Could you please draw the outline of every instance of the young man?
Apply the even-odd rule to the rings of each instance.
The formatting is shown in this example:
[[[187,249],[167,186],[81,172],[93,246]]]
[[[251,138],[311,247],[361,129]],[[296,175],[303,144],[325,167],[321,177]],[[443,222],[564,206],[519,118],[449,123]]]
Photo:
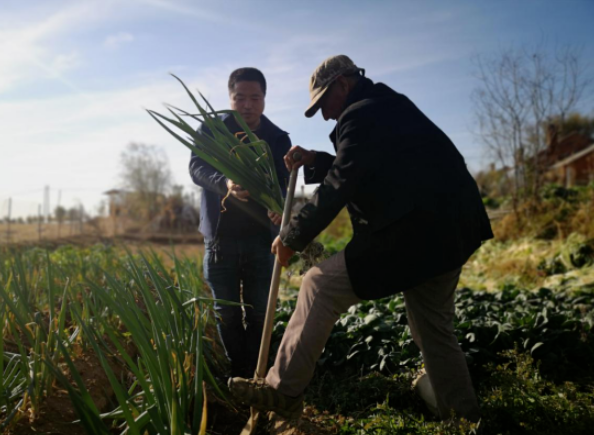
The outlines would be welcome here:
[[[249,192],[245,190],[201,159],[192,154],[190,165],[190,173],[194,183],[203,187],[199,230],[205,238],[204,274],[206,281],[211,288],[214,298],[229,301],[246,303],[244,319],[242,307],[216,302],[215,308],[219,316],[217,322],[219,333],[231,364],[231,376],[253,377],[256,367],[271,279],[274,258],[270,252],[270,246],[279,229],[280,216],[271,213],[249,198]],[[288,172],[283,162],[283,157],[292,146],[287,133],[278,128],[263,114],[265,105],[266,81],[262,73],[254,68],[240,68],[230,74],[228,85],[231,109],[236,110],[256,136],[269,144],[281,187],[285,188]],[[222,116],[226,126],[241,140],[247,141],[246,137],[233,116]],[[201,127],[200,131],[206,134],[210,133]]]
[[[337,120],[336,126],[330,136],[337,156],[293,147],[284,160],[288,167],[305,165],[305,182],[322,183],[312,198],[274,241],[272,249],[284,266],[295,251],[300,251],[324,229],[344,206],[348,207],[354,234],[347,248],[308,271],[302,283],[295,311],[287,327],[274,364],[264,380],[230,379],[229,386],[237,397],[257,408],[274,411],[285,418],[297,418],[302,412],[303,392],[313,376],[315,365],[340,314],[363,299],[375,299],[403,292],[413,338],[422,351],[427,373],[436,395],[440,416],[445,420],[455,415],[477,422],[480,413],[464,356],[454,333],[454,293],[462,266],[483,241],[493,236],[476,184],[467,169],[463,158],[449,138],[406,97],[383,84],[373,82],[345,55],[328,58],[313,73],[310,83],[311,103],[305,114],[310,118],[320,108],[325,119]],[[290,156],[299,149],[303,159],[295,164]]]

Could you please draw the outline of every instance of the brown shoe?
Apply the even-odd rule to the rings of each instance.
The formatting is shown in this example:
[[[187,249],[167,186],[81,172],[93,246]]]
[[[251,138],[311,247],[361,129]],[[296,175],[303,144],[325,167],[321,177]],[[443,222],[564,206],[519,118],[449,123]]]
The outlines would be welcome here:
[[[283,394],[274,389],[267,384],[264,379],[247,379],[237,377],[229,379],[228,384],[229,389],[236,398],[249,405],[261,411],[272,411],[285,418],[293,420],[299,418],[303,411],[303,394],[294,398]]]

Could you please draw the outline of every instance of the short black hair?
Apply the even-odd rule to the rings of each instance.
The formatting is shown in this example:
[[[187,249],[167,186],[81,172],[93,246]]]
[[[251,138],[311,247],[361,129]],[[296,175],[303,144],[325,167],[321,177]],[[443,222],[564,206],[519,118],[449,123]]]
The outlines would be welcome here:
[[[251,67],[245,67],[237,69],[231,73],[229,78],[228,85],[228,89],[230,93],[234,90],[234,87],[237,82],[246,81],[254,81],[259,82],[264,95],[266,95],[267,86],[265,77],[261,71],[255,68]]]

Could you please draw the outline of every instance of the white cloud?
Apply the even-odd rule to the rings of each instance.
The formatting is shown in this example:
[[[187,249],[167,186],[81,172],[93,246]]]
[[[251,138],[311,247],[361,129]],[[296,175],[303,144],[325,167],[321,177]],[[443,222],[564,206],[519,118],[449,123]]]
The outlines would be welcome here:
[[[93,23],[102,19],[104,15],[103,10],[98,3],[88,2],[77,2],[47,15],[41,10],[34,10],[25,17],[21,16],[4,16],[0,33],[0,94],[20,84],[29,82],[33,80],[47,78],[57,79],[77,91],[62,74],[76,67],[82,66],[83,61],[75,49],[64,53],[59,47],[59,39],[65,35],[71,35],[82,28],[88,29]]]
[[[44,185],[50,185],[54,192],[61,188],[63,205],[72,206],[77,198],[91,211],[102,198],[102,192],[118,184],[120,154],[129,142],[154,144],[163,148],[167,154],[177,183],[188,186],[192,183],[187,172],[190,152],[149,117],[144,108],[154,109],[161,113],[167,113],[161,103],[166,102],[192,112],[192,104],[182,87],[173,78],[164,74],[157,80],[145,80],[137,86],[83,94],[72,94],[43,99],[33,99],[9,102],[0,100],[0,129],[3,133],[0,149],[0,202],[9,197],[24,204],[36,204]],[[227,107],[226,78],[216,74],[217,69],[212,68],[195,77],[183,77],[192,92],[198,87],[216,108]],[[32,192],[25,196],[22,191]]]
[[[313,69],[328,55],[345,53],[367,71],[369,77],[395,87],[419,103],[446,132],[451,131],[455,142],[466,152],[474,142],[463,131],[463,111],[442,110],[444,98],[466,99],[466,80],[459,74],[466,52],[477,43],[472,37],[461,36],[471,14],[457,8],[437,8],[433,13],[408,3],[388,7],[386,2],[372,2],[364,8],[342,2],[316,4],[295,1],[289,5],[271,2],[256,8],[244,2],[197,2],[193,0],[137,0],[130,2],[111,0],[86,1],[58,0],[19,7],[17,12],[2,10],[0,17],[0,202],[8,195],[26,191],[40,191],[46,183],[63,190],[63,203],[68,189],[89,189],[76,194],[91,208],[101,197],[101,192],[117,184],[119,154],[131,140],[164,147],[178,183],[190,184],[187,169],[188,151],[150,118],[143,107],[164,112],[162,101],[190,110],[192,104],[180,85],[165,73],[169,70],[183,78],[193,92],[198,87],[216,108],[228,108],[227,75],[237,67],[254,66],[261,68],[269,83],[266,112],[273,122],[291,133],[292,141],[308,148],[332,150],[327,135],[334,125],[318,116],[307,120],[302,114],[309,101],[308,80]],[[426,81],[426,71],[437,71],[447,61],[443,80]],[[48,90],[43,98],[31,97],[29,86]],[[459,73],[453,80],[450,69]]]
[[[53,58],[48,66],[53,71],[59,74],[78,67],[82,64],[79,54],[76,52],[72,52],[68,54],[59,54]]]
[[[116,34],[110,35],[104,40],[103,45],[105,48],[112,49],[116,49],[123,44],[131,42],[134,40],[134,36],[132,34],[125,32],[120,32]]]
[[[204,7],[206,2],[200,2],[198,8],[192,1],[188,7],[184,4],[189,2],[166,0],[135,0],[139,3],[157,8],[162,10],[180,15],[192,17],[202,20],[219,24],[232,25],[244,25],[246,24],[235,19],[229,14],[220,14]]]

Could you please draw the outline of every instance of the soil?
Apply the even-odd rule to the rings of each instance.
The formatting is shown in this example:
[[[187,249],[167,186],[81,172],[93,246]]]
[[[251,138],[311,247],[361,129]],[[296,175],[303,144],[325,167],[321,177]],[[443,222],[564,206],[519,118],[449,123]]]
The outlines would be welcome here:
[[[22,413],[16,417],[5,431],[4,435],[87,435],[82,424],[72,423],[78,419],[67,391],[56,383],[53,387],[50,396],[41,406],[37,415]],[[44,242],[44,246],[52,250],[62,244],[71,244],[81,246],[88,246],[98,243],[104,243],[117,245],[124,244],[133,251],[148,247],[157,251],[170,251],[173,243],[177,254],[192,256],[202,254],[204,249],[201,239],[184,236],[183,240],[172,240],[171,235],[153,235],[147,238],[139,235],[126,237],[106,238],[86,234]],[[100,412],[108,412],[117,406],[113,390],[105,373],[96,355],[90,350],[86,350],[74,363],[81,376],[90,395]],[[287,421],[277,416],[261,415],[254,435],[274,434],[279,435],[328,435],[336,432],[325,428],[312,408],[307,407],[302,418],[298,423]],[[213,435],[239,435],[249,418],[250,412],[248,407],[235,407],[209,394],[208,413],[208,434]],[[117,377],[125,376],[125,369],[114,360],[109,362]],[[28,241],[11,245],[24,247],[29,245]],[[135,354],[137,350],[129,348],[129,354]],[[9,350],[11,343],[5,343],[5,348]],[[121,431],[113,428],[113,433],[117,434]],[[39,242],[30,244],[39,246]],[[18,351],[15,344],[13,351]]]
[[[261,413],[257,422],[256,429],[254,435],[330,435],[337,432],[324,427],[315,410],[307,406],[302,417],[299,421],[290,421],[272,413]],[[250,411],[248,407],[243,407],[233,410],[228,404],[220,403],[209,403],[209,429],[208,433],[212,435],[239,435],[249,419],[250,415]]]
[[[55,382],[49,398],[44,401],[37,415],[22,413],[17,415],[9,427],[3,434],[7,435],[86,435],[84,428],[80,423],[72,423],[78,419],[67,391]],[[73,362],[97,408],[103,413],[108,412],[118,406],[107,376],[98,359],[92,350],[85,350],[83,354]],[[208,396],[208,434],[213,435],[239,435],[249,419],[250,409],[242,405],[234,406],[216,397],[210,390]],[[275,415],[261,414],[254,435],[272,434],[277,435],[328,435],[334,432],[324,428],[312,407],[307,407],[299,423],[290,422]],[[125,377],[127,373],[124,367],[114,359],[108,361],[117,378]],[[128,355],[136,355],[137,351],[132,342],[126,348]],[[112,433],[116,434],[121,431],[114,428]],[[69,370],[64,369],[67,375]]]
[[[64,434],[73,435],[85,435],[86,433],[82,425],[70,422],[76,421],[77,417],[74,411],[69,397],[65,390],[53,392],[52,398],[42,405],[39,415],[32,420],[26,415],[16,416],[20,419],[15,423],[6,431],[6,435],[39,435],[43,434],[50,435]]]
[[[50,435],[62,434],[67,435],[82,435],[86,434],[82,424],[72,423],[78,419],[68,393],[58,385],[54,385],[50,397],[42,404],[39,414],[35,416],[22,414],[18,415],[5,433],[9,435],[39,435],[43,434]],[[98,409],[102,412],[106,412],[111,406],[113,394],[109,381],[98,359],[93,353],[89,353],[74,361],[74,365],[81,376],[90,395]],[[117,364],[109,362],[117,375],[123,371]]]
[[[51,400],[47,400],[42,406],[39,414],[32,420],[26,415],[21,415],[19,420],[6,431],[4,435],[87,435],[83,426],[77,423],[71,423],[78,418],[72,406],[69,396],[65,390],[54,389],[51,396]],[[300,422],[292,422],[275,415],[261,414],[254,435],[329,435],[336,432],[324,427],[312,408],[307,407]],[[209,395],[208,412],[208,435],[239,435],[244,427],[250,416],[249,408],[242,406],[237,408],[219,399]],[[108,412],[113,394],[112,388],[105,388],[109,383],[104,372],[99,363],[91,358],[84,358],[77,361],[76,364],[95,403],[102,412]],[[113,434],[120,433],[115,428]]]
[[[31,415],[27,413],[21,413],[17,415],[6,431],[5,435],[56,435],[60,434],[69,435],[86,435],[84,428],[80,423],[74,423],[78,418],[67,391],[55,381],[49,397],[44,402],[40,407],[38,415]],[[75,367],[83,381],[85,386],[95,405],[101,413],[111,411],[116,405],[115,395],[105,371],[95,353],[91,350],[87,350],[84,355],[73,361]],[[109,359],[108,363],[117,378],[120,378],[126,374],[125,368],[119,363],[113,359]],[[135,346],[131,343],[125,347],[129,355],[136,355]],[[76,385],[68,374],[68,370],[63,366],[64,373],[69,377],[71,384]]]

